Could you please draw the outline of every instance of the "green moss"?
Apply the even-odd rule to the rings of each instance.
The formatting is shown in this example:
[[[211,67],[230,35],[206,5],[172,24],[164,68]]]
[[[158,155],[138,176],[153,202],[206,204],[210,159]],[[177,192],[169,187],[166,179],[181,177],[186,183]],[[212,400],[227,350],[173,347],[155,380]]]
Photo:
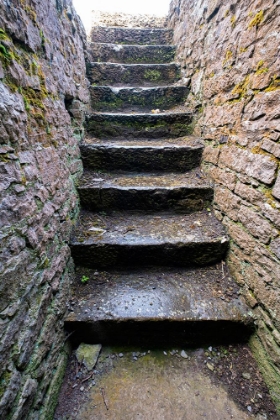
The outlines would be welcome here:
[[[232,59],[233,55],[232,51],[231,50],[227,50],[225,55],[225,59],[223,61],[223,66],[224,66]]]
[[[4,393],[7,388],[8,383],[9,384],[12,374],[11,372],[5,371],[1,377],[0,382],[0,399],[1,399]]]
[[[46,257],[45,257],[43,261],[41,263],[39,267],[41,269],[45,269],[49,267],[50,263],[49,259]]]
[[[276,76],[274,76],[273,79],[268,88],[265,89],[265,92],[270,92],[275,91],[280,89],[280,78]]]
[[[234,95],[238,95],[239,98],[243,98],[246,94],[248,89],[249,83],[249,76],[245,76],[247,77],[241,82],[235,86],[231,93]]]
[[[234,16],[236,15],[232,16],[231,21],[230,19],[232,27],[235,27],[236,23],[236,16]]]
[[[61,356],[61,359],[58,364],[56,369],[53,373],[53,378],[51,382],[47,391],[47,395],[44,401],[44,405],[42,407],[40,411],[40,419],[49,420],[53,420],[54,416],[55,409],[57,404],[59,393],[63,380],[67,364],[68,356],[69,351],[65,351]]]
[[[250,29],[254,27],[258,27],[262,22],[264,19],[264,14],[263,10],[262,10],[258,12],[250,22],[248,28]]]
[[[15,59],[15,57],[12,51],[10,50],[0,42],[0,57],[1,61],[6,62],[10,62]]]
[[[240,47],[239,52],[240,54],[245,53],[248,49],[248,47],[244,48],[245,47]]]
[[[280,414],[280,386],[279,388],[280,380],[280,376],[272,362],[269,358],[267,353],[264,348],[260,340],[256,334],[250,339],[250,343],[249,343],[255,358],[259,366],[260,370],[269,389],[271,396],[275,403],[278,414]]]
[[[144,73],[144,78],[151,81],[157,81],[161,79],[161,75],[160,71],[156,70],[146,70]]]

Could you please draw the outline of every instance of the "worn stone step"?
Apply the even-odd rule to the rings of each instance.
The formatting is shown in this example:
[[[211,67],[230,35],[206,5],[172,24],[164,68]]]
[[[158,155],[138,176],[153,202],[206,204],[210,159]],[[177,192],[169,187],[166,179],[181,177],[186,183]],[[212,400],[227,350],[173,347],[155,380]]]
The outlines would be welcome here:
[[[173,62],[175,55],[176,47],[172,45],[127,45],[103,43],[90,43],[88,50],[90,60],[96,62],[100,61],[105,62],[131,64],[131,63],[146,64],[161,64]]]
[[[72,255],[76,264],[88,267],[97,266],[102,267],[128,265],[180,265],[184,266],[191,265],[204,265],[216,262],[224,258],[228,245],[228,239],[221,223],[206,211],[185,215],[180,215],[156,213],[115,212],[108,215],[86,212],[81,213],[80,219],[71,241]]]
[[[198,168],[185,174],[179,174],[169,173],[165,174],[121,173],[103,173],[86,170],[78,187],[79,195],[83,208],[94,210],[145,210],[158,211],[171,209],[177,212],[181,212],[188,213],[201,210],[209,205],[213,198],[213,187]]]
[[[133,113],[129,114],[123,113],[97,113],[97,112],[87,117],[86,124],[87,133],[102,139],[111,138],[127,138],[131,137],[136,138],[158,138],[167,137],[174,138],[191,134],[192,130],[192,125],[193,115],[189,112],[168,112],[156,114],[148,113]]]
[[[96,27],[92,29],[90,37],[92,42],[99,43],[111,43],[131,45],[135,44],[140,45],[152,45],[171,44],[173,37],[173,31],[168,29],[162,28],[133,28],[111,27]]]
[[[181,75],[181,69],[176,63],[168,64],[124,64],[97,62],[90,62],[87,67],[87,75],[92,85],[100,85],[104,86],[113,85],[117,87],[131,86],[135,87],[140,86],[164,86],[169,83],[173,83],[179,80]]]
[[[213,266],[193,269],[156,268],[137,270],[100,272],[81,268],[77,269],[70,310],[65,321],[65,326],[69,332],[73,332],[72,339],[75,343],[84,342],[116,344],[131,344],[150,345],[162,343],[171,344],[178,343],[191,345],[204,344],[212,344],[240,341],[248,337],[253,328],[253,320],[246,305],[238,297],[238,287],[228,274],[224,265]],[[89,279],[85,285],[80,282],[83,278]]]
[[[116,110],[121,111],[150,111],[153,109],[157,109],[164,110],[169,109],[177,105],[182,104],[186,101],[189,92],[189,88],[185,86],[144,87],[125,87],[93,86],[90,88],[91,102],[91,109],[99,111],[112,111]]]
[[[190,136],[173,139],[166,139],[148,140],[150,139],[126,140],[122,139],[118,140],[102,140],[94,138],[86,138],[84,142],[80,144],[80,148],[84,165],[87,168],[91,168],[97,170],[116,170],[139,171],[166,171],[185,172],[199,166],[204,148],[204,144],[202,140],[195,137]]]

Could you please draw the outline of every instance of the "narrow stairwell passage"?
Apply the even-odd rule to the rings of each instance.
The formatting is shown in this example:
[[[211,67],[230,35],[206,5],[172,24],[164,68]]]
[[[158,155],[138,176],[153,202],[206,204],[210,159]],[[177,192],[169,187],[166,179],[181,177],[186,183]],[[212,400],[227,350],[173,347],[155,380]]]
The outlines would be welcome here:
[[[95,369],[87,369],[83,360],[78,362],[74,353],[70,359],[55,419],[167,420],[180,419],[192,420],[275,419],[274,408],[246,342],[253,329],[253,320],[247,307],[240,299],[237,285],[231,277],[224,262],[230,241],[223,227],[215,218],[212,210],[213,186],[199,168],[204,146],[202,139],[191,136],[193,117],[184,107],[189,89],[180,85],[180,68],[173,62],[175,49],[172,45],[172,32],[166,29],[114,28],[99,27],[93,31],[88,74],[91,84],[91,112],[86,121],[87,136],[81,146],[85,174],[79,186],[82,211],[72,239],[72,253],[76,266],[76,279],[65,325],[75,349],[81,343],[104,345]]]
[[[213,196],[213,187],[200,170],[199,166],[203,149],[203,140],[191,136],[193,117],[184,107],[189,91],[179,80],[180,70],[173,62],[176,47],[170,45],[173,33],[165,29],[98,28],[93,32],[89,55],[92,61],[88,64],[88,73],[91,84],[91,112],[86,121],[87,136],[81,148],[85,171],[79,187],[79,192],[83,210],[72,239],[72,253],[77,267],[77,285],[72,302],[72,310],[66,320],[66,329],[73,332],[72,341],[132,344],[173,341],[194,345],[210,342],[229,342],[246,338],[253,320],[236,293],[223,298],[227,291],[235,290],[236,286],[226,271],[221,279],[221,268],[214,265],[224,260],[228,246],[228,238],[223,227],[214,217],[210,207]],[[86,286],[79,281],[83,278],[90,278]],[[96,270],[107,273],[95,275]]]

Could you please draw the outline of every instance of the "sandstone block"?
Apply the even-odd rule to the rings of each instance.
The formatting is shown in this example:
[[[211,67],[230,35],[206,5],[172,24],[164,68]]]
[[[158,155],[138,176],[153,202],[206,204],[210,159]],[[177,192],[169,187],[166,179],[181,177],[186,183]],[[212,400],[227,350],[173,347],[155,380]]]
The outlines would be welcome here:
[[[258,215],[258,213],[242,205],[238,214],[238,219],[248,230],[253,236],[257,238],[262,242],[266,244],[270,241],[271,236],[277,235],[277,230],[273,228],[271,224],[263,218]]]
[[[222,212],[232,219],[232,220],[237,221],[241,203],[241,199],[226,188],[222,187],[217,187],[215,192],[215,196],[214,200],[215,204],[217,204]]]
[[[248,201],[253,204],[257,204],[263,201],[263,195],[258,191],[250,186],[245,185],[244,183],[238,182],[236,185],[235,191],[234,192],[241,197],[247,201]]]
[[[265,138],[262,143],[261,148],[266,151],[274,155],[275,157],[280,158],[280,144],[274,142],[266,138]]]
[[[241,149],[237,147],[231,146],[232,147],[227,146],[223,147],[220,155],[219,164],[222,167],[228,167],[234,170],[255,178],[260,181],[264,183],[269,185],[275,180],[277,167],[277,163],[273,160],[267,156],[252,153],[246,150]]]
[[[215,181],[227,187],[228,189],[233,190],[234,190],[236,182],[236,175],[233,173],[226,170],[223,170],[219,168],[216,167],[212,169],[209,172],[214,181]]]

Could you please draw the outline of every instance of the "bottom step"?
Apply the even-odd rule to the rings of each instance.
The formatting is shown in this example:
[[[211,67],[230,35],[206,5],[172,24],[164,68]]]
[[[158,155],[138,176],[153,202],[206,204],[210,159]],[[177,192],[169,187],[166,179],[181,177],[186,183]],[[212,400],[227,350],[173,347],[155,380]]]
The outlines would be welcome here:
[[[193,345],[212,343],[222,343],[245,340],[252,331],[253,321],[246,306],[240,299],[238,295],[238,286],[230,277],[224,273],[224,267],[220,265],[199,269],[159,269],[101,272],[82,268],[78,269],[70,311],[65,322],[67,330],[74,332],[71,339],[76,343],[83,341],[90,343],[100,342],[104,344],[146,344],[150,345],[169,342]],[[82,280],[87,282],[82,285]]]

